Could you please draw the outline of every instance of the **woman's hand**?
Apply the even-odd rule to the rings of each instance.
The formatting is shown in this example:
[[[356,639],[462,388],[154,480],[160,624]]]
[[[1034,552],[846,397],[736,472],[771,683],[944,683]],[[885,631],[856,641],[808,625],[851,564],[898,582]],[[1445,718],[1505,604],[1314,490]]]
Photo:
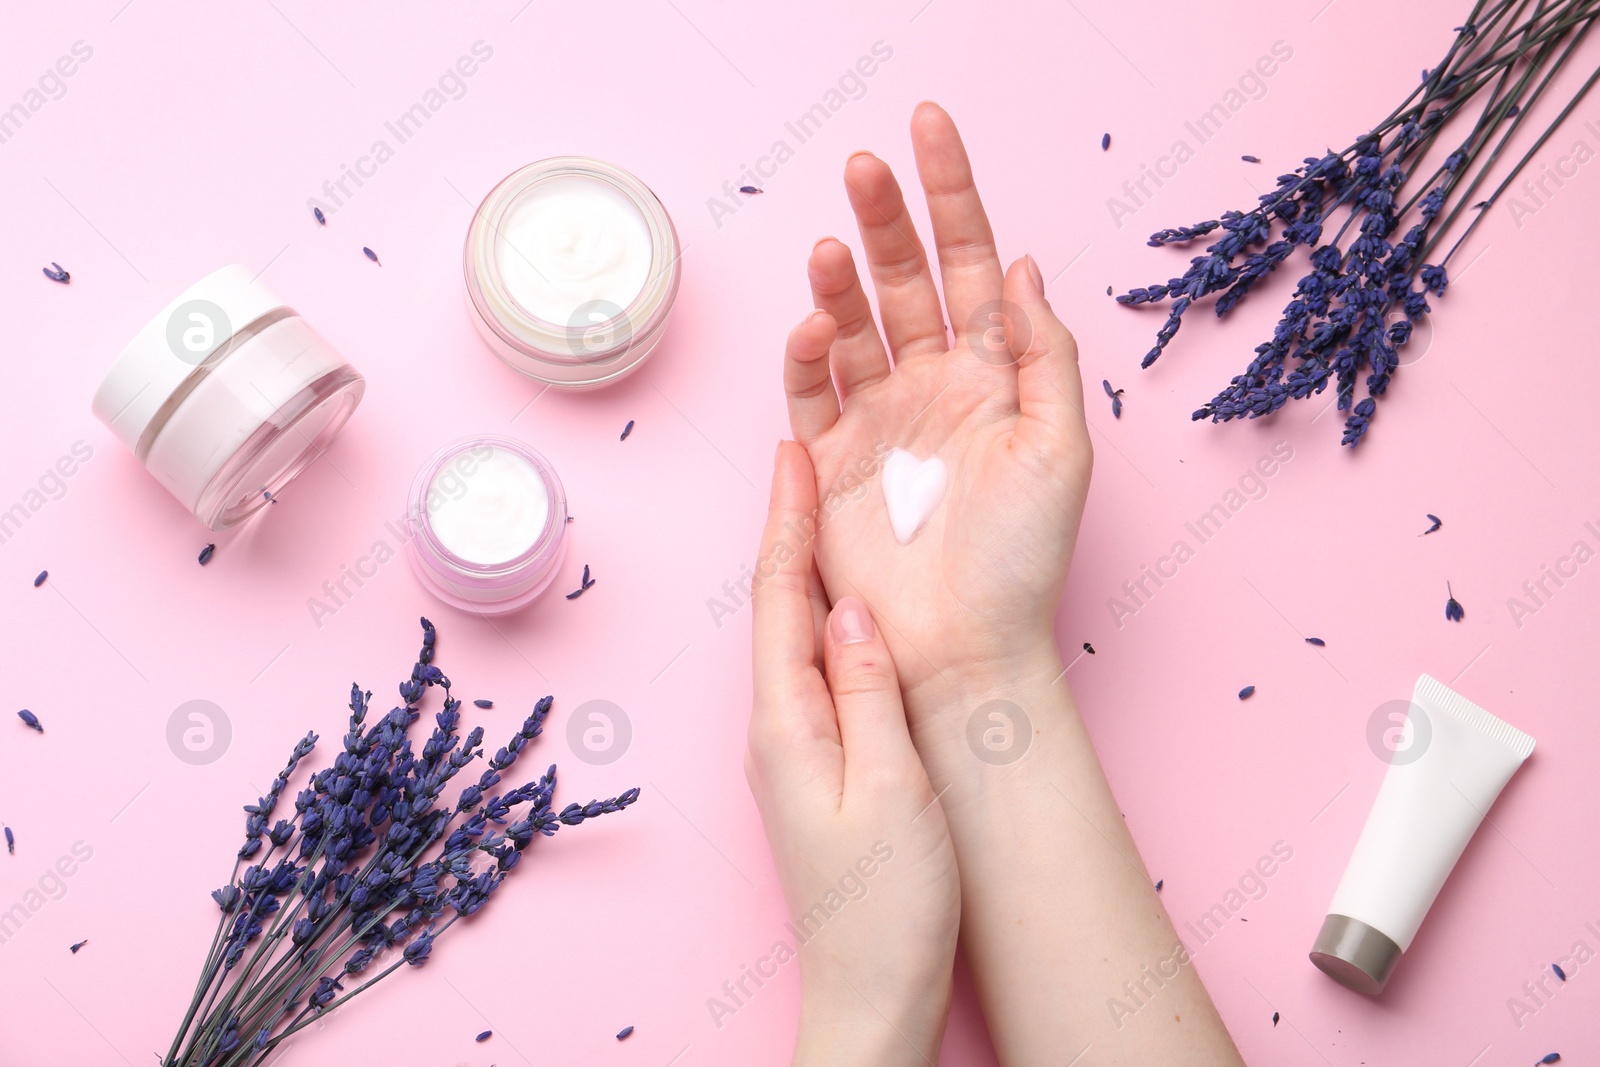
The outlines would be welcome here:
[[[828,597],[859,596],[872,605],[897,665],[914,729],[939,706],[956,706],[1018,675],[1060,666],[1052,629],[1087,491],[1092,460],[1074,340],[1046,302],[1039,267],[1027,256],[1003,272],[962,142],[948,114],[926,102],[912,116],[912,138],[941,268],[943,304],[897,182],[886,163],[865,152],[846,163],[845,179],[877,295],[881,334],[847,246],[829,237],[815,245],[808,267],[816,311],[790,334],[784,371],[791,426],[815,466],[823,515],[816,556]],[[947,497],[910,545],[895,542],[875,473],[890,447],[942,457],[950,473]],[[870,491],[850,494],[863,481]]]
[[[754,695],[746,767],[784,887],[801,964],[803,1003],[795,1064],[923,1064],[937,1060],[950,999],[960,902],[955,856],[942,812],[908,734],[894,660],[865,602],[848,596],[829,607],[813,562],[810,525],[817,504],[816,477],[804,448],[785,441],[778,448],[771,501],[754,594]]]

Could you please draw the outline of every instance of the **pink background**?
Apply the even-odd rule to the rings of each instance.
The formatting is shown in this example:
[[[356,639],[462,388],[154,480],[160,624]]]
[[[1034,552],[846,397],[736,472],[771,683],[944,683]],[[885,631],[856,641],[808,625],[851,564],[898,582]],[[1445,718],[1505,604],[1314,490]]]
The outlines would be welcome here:
[[[500,702],[474,719],[506,735],[539,694],[554,692],[558,710],[534,757],[561,763],[561,802],[644,787],[638,807],[546,842],[485,917],[445,939],[432,962],[358,1001],[282,1062],[746,1064],[786,1059],[799,999],[792,965],[718,1028],[706,1003],[781,936],[786,911],[740,765],[748,698],[748,611],[715,624],[706,603],[753,561],[774,440],[786,431],[778,375],[783,334],[809,307],[802,262],[820,234],[855,238],[838,174],[849,151],[869,146],[911,178],[906,122],[916,100],[938,98],[961,124],[1005,257],[1033,252],[1081,345],[1099,463],[1058,631],[1073,666],[1069,676],[1145,858],[1180,929],[1217,903],[1280,840],[1294,856],[1195,958],[1247,1061],[1291,1065],[1386,1063],[1527,1064],[1549,1051],[1592,1062],[1600,965],[1585,966],[1519,1029],[1506,1003],[1600,925],[1595,626],[1600,620],[1600,563],[1589,563],[1519,627],[1506,603],[1581,538],[1599,548],[1593,355],[1596,163],[1524,219],[1499,205],[1463,254],[1430,343],[1423,332],[1358,454],[1337,447],[1338,417],[1314,400],[1267,422],[1217,428],[1187,420],[1267,334],[1297,270],[1221,327],[1200,311],[1154,371],[1137,371],[1158,319],[1113,306],[1104,290],[1166,279],[1186,257],[1143,247],[1146,233],[1252,204],[1274,175],[1383,116],[1442,53],[1467,4],[1306,0],[1277,5],[979,4],[964,0],[774,5],[727,1],[346,6],[279,0],[213,5],[108,0],[91,5],[11,4],[0,39],[2,108],[81,39],[94,54],[0,150],[0,284],[8,401],[0,435],[0,510],[20,501],[78,440],[93,454],[0,550],[0,638],[11,704],[38,712],[45,736],[0,719],[0,817],[17,832],[16,856],[0,856],[0,910],[19,902],[78,840],[93,854],[0,948],[0,1062],[145,1065],[169,1040],[208,937],[242,813],[308,726],[334,745],[353,678],[390,700],[417,647],[419,612],[439,622],[441,663],[465,694]],[[194,561],[209,536],[88,413],[92,389],[125,340],[185,285],[234,260],[252,267],[369,377],[367,398],[336,446],[257,523],[221,537],[209,568]],[[460,298],[459,249],[474,204],[495,181],[529,161],[555,154],[589,154],[633,169],[663,197],[686,245],[683,284],[667,339],[641,374],[595,395],[547,395],[494,360],[472,332]],[[1425,670],[1536,736],[1539,748],[1469,849],[1384,998],[1366,1000],[1326,980],[1305,957],[1384,769],[1363,738],[1372,709],[1408,693]],[[589,562],[599,583],[577,602],[553,596],[496,628],[430,601],[397,558],[317,626],[307,603],[383,539],[417,465],[443,441],[471,430],[521,435],[555,463],[578,519],[559,594]],[[1294,456],[1138,613],[1116,624],[1106,602],[1159,558],[1279,440]],[[572,709],[600,697],[626,709],[633,745],[609,767],[574,759],[564,732]],[[191,698],[225,708],[234,736],[220,760],[192,767],[168,751],[167,718]],[[416,137],[398,147],[384,129],[480,39],[494,52]],[[1214,139],[1200,146],[1183,125],[1222,97],[1278,40],[1294,53]],[[804,146],[784,130],[880,39],[894,55]],[[1197,154],[1119,229],[1105,202],[1182,137]],[[321,230],[305,204],[382,136],[396,151]],[[796,154],[719,226],[706,204],[781,137]],[[962,977],[943,1062],[993,1063],[969,982]],[[1598,97],[1544,151],[1551,163],[1600,122]],[[1119,422],[1097,390],[1102,377],[1128,390]],[[1447,579],[1468,613],[1461,625],[1442,618]],[[73,272],[69,287],[40,277],[50,260]]]

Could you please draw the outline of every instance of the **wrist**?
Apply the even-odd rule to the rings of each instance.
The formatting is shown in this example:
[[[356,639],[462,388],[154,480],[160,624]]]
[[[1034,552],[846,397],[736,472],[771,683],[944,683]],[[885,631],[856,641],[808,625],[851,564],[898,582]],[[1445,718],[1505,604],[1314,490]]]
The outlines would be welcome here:
[[[918,748],[925,761],[939,759],[947,750],[957,759],[975,756],[989,763],[1008,763],[1006,748],[1013,739],[1026,741],[1042,716],[1048,717],[1054,708],[1069,701],[1065,670],[1052,633],[1047,631],[1030,641],[1011,643],[1003,654],[977,655],[960,664],[937,671],[903,694],[907,716]]]

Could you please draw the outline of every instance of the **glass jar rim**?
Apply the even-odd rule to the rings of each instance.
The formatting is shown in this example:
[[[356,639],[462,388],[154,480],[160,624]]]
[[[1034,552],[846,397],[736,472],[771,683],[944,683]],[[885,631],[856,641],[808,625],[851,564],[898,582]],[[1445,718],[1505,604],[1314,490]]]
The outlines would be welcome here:
[[[516,574],[547,553],[563,534],[567,518],[564,488],[553,468],[541,454],[520,440],[502,435],[480,434],[459,438],[439,448],[420,467],[409,494],[411,513],[407,517],[416,527],[413,536],[424,539],[431,555],[462,575],[488,579]],[[508,561],[486,564],[466,559],[448,549],[433,530],[427,496],[434,481],[451,459],[481,445],[503,449],[526,461],[540,477],[550,501],[545,526],[530,547]]]
[[[617,166],[587,157],[563,156],[536,161],[510,174],[490,191],[479,206],[468,229],[464,251],[464,272],[469,300],[484,327],[517,355],[539,363],[569,368],[591,366],[601,370],[624,359],[640,341],[654,337],[671,309],[679,283],[681,253],[673,224],[659,198],[633,174]],[[651,262],[645,283],[628,305],[603,321],[574,324],[551,323],[530,313],[510,294],[501,276],[495,246],[506,216],[524,193],[539,183],[563,177],[580,177],[605,184],[626,197],[641,214],[651,237]],[[596,331],[619,332],[621,338],[595,351],[587,351],[586,339]]]

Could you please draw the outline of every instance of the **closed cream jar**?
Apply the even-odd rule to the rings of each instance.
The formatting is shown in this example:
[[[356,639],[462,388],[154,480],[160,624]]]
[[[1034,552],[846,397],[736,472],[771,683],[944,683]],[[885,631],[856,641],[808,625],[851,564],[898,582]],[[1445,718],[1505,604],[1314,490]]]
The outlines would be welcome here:
[[[276,294],[253,279],[248,268],[234,264],[210,274],[182,293],[136,335],[109,369],[91,404],[96,417],[130,448],[148,471],[206,526],[218,530],[234,525],[260,508],[322,453],[356,408],[365,389],[364,379],[337,351]]]
[[[584,157],[557,157],[530,164],[501,181],[484,199],[470,224],[464,251],[464,280],[471,320],[491,349],[513,369],[548,385],[571,389],[596,388],[630,374],[651,354],[662,336],[678,288],[680,249],[672,222],[660,200],[636,177],[619,167]]]

